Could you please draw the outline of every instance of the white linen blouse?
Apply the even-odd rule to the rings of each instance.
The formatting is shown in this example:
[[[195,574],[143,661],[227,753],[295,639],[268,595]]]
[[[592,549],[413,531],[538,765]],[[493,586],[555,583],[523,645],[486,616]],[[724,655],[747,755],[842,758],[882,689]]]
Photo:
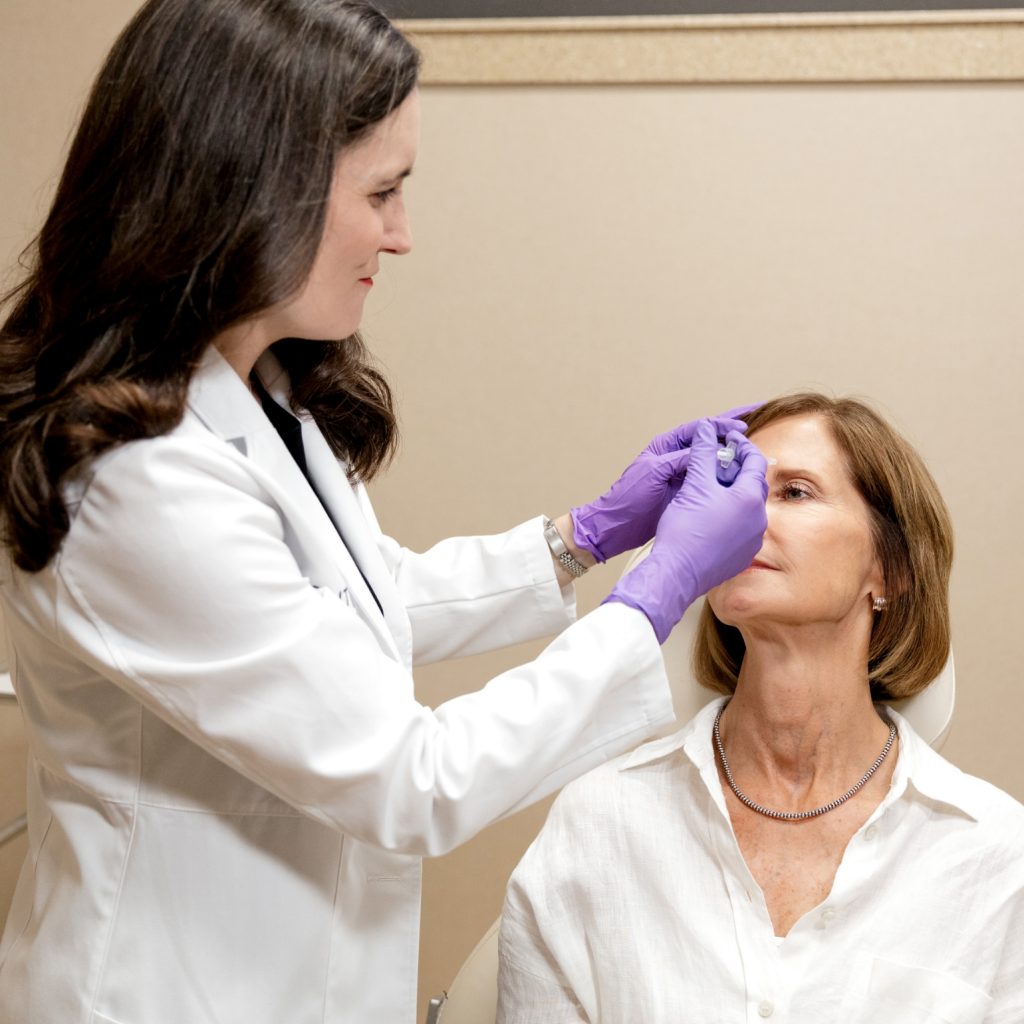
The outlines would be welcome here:
[[[899,730],[900,752],[888,794],[849,843],[826,901],[803,916],[783,939],[775,936],[763,895],[743,859],[729,819],[712,749],[712,722],[722,700],[715,700],[675,735],[649,743],[570,784],[559,797],[542,832],[513,874],[508,890],[500,937],[499,1024],[664,1022],[842,1024],[1020,1024],[1024,1019],[1024,807],[995,787],[960,771],[929,748],[899,714],[889,711]]]

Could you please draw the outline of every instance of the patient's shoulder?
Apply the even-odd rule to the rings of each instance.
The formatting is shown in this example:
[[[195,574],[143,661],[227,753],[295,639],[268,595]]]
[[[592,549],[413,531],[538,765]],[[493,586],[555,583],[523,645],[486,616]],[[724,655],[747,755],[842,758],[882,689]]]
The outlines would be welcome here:
[[[621,886],[622,865],[644,860],[647,847],[666,829],[666,813],[645,773],[630,770],[630,753],[611,760],[566,785],[555,800],[544,825],[515,870],[510,881],[506,914],[521,904],[560,905],[563,899],[574,901],[576,909]]]
[[[920,795],[939,809],[944,804],[949,811],[965,815],[974,821],[976,840],[989,856],[1003,854],[1024,877],[1024,806],[1011,795],[990,782],[967,773],[922,743],[916,752],[917,760],[916,770],[910,778],[910,783]]]
[[[963,788],[970,794],[965,808],[976,821],[975,831],[976,855],[990,882],[1004,889],[1009,900],[1012,893],[1019,903],[1024,897],[1024,806],[1012,796],[986,780],[961,772]]]
[[[959,773],[962,789],[966,796],[963,802],[967,811],[976,819],[987,837],[997,846],[1004,846],[1018,854],[1024,854],[1024,805],[1008,793],[988,781],[953,768]],[[1024,867],[1024,858],[1021,863]]]
[[[551,812],[567,819],[606,813],[620,801],[623,787],[621,773],[630,755],[625,754],[606,762],[567,784],[558,795]]]

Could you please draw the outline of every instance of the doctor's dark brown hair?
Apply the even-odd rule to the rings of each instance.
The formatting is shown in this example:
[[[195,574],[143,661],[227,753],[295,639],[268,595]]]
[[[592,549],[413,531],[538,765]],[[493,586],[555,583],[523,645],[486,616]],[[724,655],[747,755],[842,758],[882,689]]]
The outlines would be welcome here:
[[[939,674],[948,656],[950,643],[948,587],[953,555],[953,536],[950,516],[936,484],[917,451],[869,406],[855,399],[833,399],[817,393],[806,392],[771,400],[746,417],[750,434],[768,424],[793,416],[813,414],[823,417],[845,459],[848,475],[869,509],[875,549],[885,581],[887,608],[874,616],[867,666],[869,682],[874,700],[907,698],[921,691]],[[697,632],[693,655],[694,674],[701,684],[723,693],[734,693],[745,649],[739,630],[719,621],[705,602]]]
[[[336,156],[399,106],[416,85],[420,55],[383,14],[364,0],[149,0],[119,37],[93,86],[44,227],[26,252],[28,276],[3,302],[14,306],[0,331],[0,519],[4,539],[18,567],[36,572],[51,560],[70,527],[61,485],[89,460],[125,441],[167,433],[183,416],[189,380],[214,336],[292,295],[305,282],[319,246]],[[294,401],[311,412],[337,455],[347,460],[352,474],[367,480],[389,460],[398,439],[390,389],[356,334],[340,344],[284,339],[274,349],[292,377]]]

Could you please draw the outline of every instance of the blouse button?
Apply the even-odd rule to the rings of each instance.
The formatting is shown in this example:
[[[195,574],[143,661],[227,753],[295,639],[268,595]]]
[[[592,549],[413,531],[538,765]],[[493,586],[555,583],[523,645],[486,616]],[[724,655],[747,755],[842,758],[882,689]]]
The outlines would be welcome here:
[[[876,826],[872,825],[867,828],[864,833],[864,840],[869,842],[874,840],[877,836],[878,831]]]
[[[774,1005],[769,1001],[766,1000],[761,1002],[758,1008],[759,1015],[763,1018],[769,1018],[774,1012]]]
[[[832,922],[836,916],[836,910],[830,907],[823,910],[821,917],[822,921],[827,924]]]

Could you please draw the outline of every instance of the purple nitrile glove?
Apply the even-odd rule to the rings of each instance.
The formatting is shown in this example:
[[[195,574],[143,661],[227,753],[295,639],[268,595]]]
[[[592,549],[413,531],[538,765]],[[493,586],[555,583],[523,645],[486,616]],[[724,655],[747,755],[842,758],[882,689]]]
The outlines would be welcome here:
[[[660,517],[681,485],[689,459],[689,450],[697,420],[655,437],[605,494],[592,503],[571,509],[575,545],[591,553],[597,561],[603,562],[623,552],[643,545],[652,537]],[[743,406],[710,419],[718,435],[723,437],[730,431],[745,431],[746,425],[740,417],[758,406]]]
[[[727,485],[718,481],[717,438],[714,422],[705,420],[697,425],[690,450],[689,465],[684,482],[658,522],[651,554],[621,578],[605,601],[618,601],[642,611],[651,622],[659,642],[663,644],[690,604],[708,590],[745,569],[758,552],[767,523],[765,504],[768,488],[765,476],[767,461],[758,449],[738,431],[729,432],[728,440],[736,445],[735,463],[740,464],[734,480]]]

